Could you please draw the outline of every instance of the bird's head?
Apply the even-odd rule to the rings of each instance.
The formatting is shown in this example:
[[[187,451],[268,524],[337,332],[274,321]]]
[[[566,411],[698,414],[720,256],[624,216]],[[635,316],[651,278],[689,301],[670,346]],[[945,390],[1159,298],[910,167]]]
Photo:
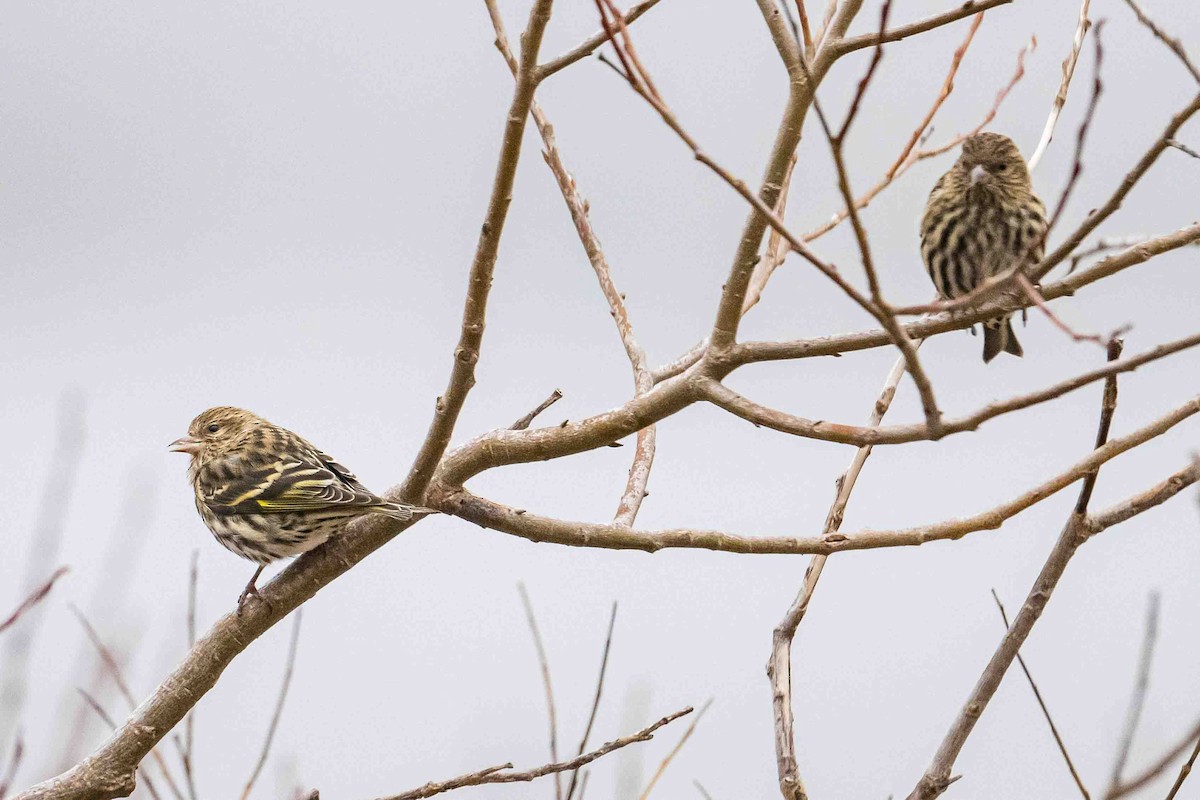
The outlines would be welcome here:
[[[187,435],[173,442],[169,447],[170,451],[186,453],[202,462],[219,456],[232,447],[246,431],[265,423],[263,419],[252,413],[235,407],[213,407],[199,414],[190,424]]]
[[[969,137],[964,141],[961,155],[956,166],[965,177],[970,189],[983,189],[1008,194],[1032,191],[1031,180],[1026,163],[1013,141],[1008,137],[998,133],[982,132]]]

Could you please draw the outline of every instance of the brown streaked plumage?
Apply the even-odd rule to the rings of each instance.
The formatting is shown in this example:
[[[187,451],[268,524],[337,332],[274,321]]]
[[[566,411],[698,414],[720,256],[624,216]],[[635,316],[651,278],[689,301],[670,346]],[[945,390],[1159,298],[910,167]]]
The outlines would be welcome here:
[[[233,552],[260,565],[238,600],[239,611],[248,596],[257,594],[255,583],[266,563],[307,552],[341,531],[351,519],[376,512],[404,521],[432,510],[384,500],[366,489],[349,470],[299,436],[248,411],[232,407],[214,407],[203,412],[190,423],[187,436],[174,441],[169,449],[192,455],[188,472],[201,518],[220,543]]]
[[[1011,139],[998,133],[982,132],[965,139],[958,162],[938,180],[930,194],[921,222],[921,253],[927,269],[941,297],[955,298],[970,292],[988,278],[1007,270],[1023,259],[1023,268],[1042,259],[1047,225],[1045,207],[1033,190],[1027,164]],[[1011,315],[985,321],[983,360],[989,363],[1001,350],[1020,357],[1024,353],[1011,327]]]

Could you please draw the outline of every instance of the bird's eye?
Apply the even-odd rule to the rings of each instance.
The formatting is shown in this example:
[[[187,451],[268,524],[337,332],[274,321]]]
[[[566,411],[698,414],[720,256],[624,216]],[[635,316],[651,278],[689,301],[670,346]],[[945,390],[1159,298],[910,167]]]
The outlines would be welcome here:
[[[207,431],[211,433],[215,433],[219,430],[220,426],[216,423],[212,423],[207,426]]]
[[[995,170],[998,172],[1004,172],[1007,168],[1007,163],[1000,163],[995,166]]]

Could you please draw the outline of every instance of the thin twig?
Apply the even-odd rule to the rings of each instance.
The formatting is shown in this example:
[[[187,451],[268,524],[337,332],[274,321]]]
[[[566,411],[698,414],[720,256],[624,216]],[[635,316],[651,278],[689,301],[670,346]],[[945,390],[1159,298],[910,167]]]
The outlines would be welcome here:
[[[1081,794],[1086,800],[1090,800],[1090,796],[1067,750],[1064,742],[1054,722],[1047,705],[1023,657],[1018,651],[1017,660],[1034,694],[1036,700],[1050,728],[1052,735],[1061,754]],[[1006,630],[1009,626],[1009,620],[1004,606],[994,588],[991,591]]]
[[[1126,3],[1136,15],[1140,23],[1149,29],[1153,35],[1161,41],[1178,57],[1195,80],[1200,84],[1200,72],[1190,59],[1182,43],[1179,39],[1170,36],[1152,20],[1147,16],[1134,0],[1125,0]]]
[[[84,628],[87,637],[101,658],[131,711],[137,706],[136,701],[124,677],[122,670],[113,653],[104,643],[95,629],[80,609],[73,604],[69,604],[69,608]],[[156,749],[149,751],[176,800],[183,800],[182,794],[161,754]]]
[[[524,430],[528,428],[535,418],[563,397],[562,391],[556,388],[551,394],[536,407],[513,423],[509,429],[512,430]]]
[[[1182,785],[1189,775],[1195,762],[1200,754],[1200,739],[1198,739],[1194,748],[1189,758],[1182,768],[1178,777],[1165,800],[1173,800],[1178,793]]]
[[[578,236],[596,276],[632,368],[635,392],[641,394],[649,390],[654,383],[645,352],[637,340],[624,301],[624,296],[616,287],[612,279],[610,266],[592,226],[589,214],[589,205],[579,192],[575,181],[563,163],[553,128],[538,103],[533,101],[531,113],[544,143],[543,157],[555,178],[571,217]],[[646,489],[656,450],[656,428],[648,426],[638,432],[633,462],[630,467],[626,487],[619,502],[614,521],[619,524],[633,525],[646,494]],[[496,34],[495,44],[516,79],[520,66],[511,51],[505,28],[495,0],[484,0]]]
[[[697,789],[705,800],[713,800],[712,796],[704,786],[697,780],[693,780],[693,784]],[[802,0],[797,0],[797,2],[802,2]]]
[[[1162,755],[1159,759],[1136,776],[1124,782],[1120,786],[1110,790],[1105,795],[1104,800],[1117,800],[1138,791],[1167,771],[1175,760],[1187,751],[1188,747],[1200,737],[1200,720],[1198,720],[1179,741]]]
[[[605,679],[617,611],[617,604],[614,600],[604,644],[600,668],[593,701],[586,726],[576,755],[581,755],[585,752],[599,708]],[[571,800],[576,787],[580,771],[576,770],[572,772],[566,795],[564,800]]]
[[[1160,595],[1152,591],[1147,607],[1143,639],[1137,675],[1116,757],[1114,763],[1107,792],[1109,796],[1113,795],[1122,784],[1122,778],[1142,714],[1149,687],[1149,681],[1154,652],[1158,636],[1160,605]]]
[[[824,555],[814,555],[809,560],[800,590],[782,620],[773,631],[771,655],[767,665],[768,680],[771,684],[778,780],[781,792],[786,800],[806,800],[807,794],[800,776],[796,755],[794,729],[794,710],[792,705],[791,648],[798,627],[805,615],[828,558]],[[824,530],[825,536],[837,532],[843,520],[845,510],[859,475],[873,449],[872,445],[864,445],[857,450],[851,464],[836,482],[837,491],[826,518]],[[890,407],[901,379],[906,371],[906,360],[900,356],[890,371],[868,421],[868,426],[877,427]]]
[[[607,31],[601,30],[570,51],[541,65],[537,69],[537,78],[539,82],[549,77],[562,69],[587,57],[610,39]],[[622,17],[625,26],[631,24],[660,2],[660,0],[645,0],[630,8]]]
[[[31,594],[4,620],[0,624],[0,633],[2,633],[17,622],[19,618],[31,608],[39,603],[49,594],[57,580],[64,574],[69,571],[69,567],[61,566],[54,572],[46,582]]]
[[[278,698],[264,740],[258,760],[243,790],[240,800],[247,800],[267,760],[287,697],[295,663],[302,618],[302,609],[296,609],[292,631]]]
[[[1170,139],[1166,141],[1169,146],[1176,149],[1194,158],[1200,159],[1200,153],[1188,146],[1180,142],[1176,139]]]
[[[946,153],[980,131],[994,119],[1002,103],[1025,74],[1024,63],[1026,56],[1036,48],[1036,39],[1018,52],[1016,68],[1011,78],[997,93],[992,105],[977,125],[969,131],[958,134],[943,144],[929,148],[913,149],[914,145],[923,144],[922,136],[927,136],[932,130],[929,126],[937,112],[953,90],[955,76],[960,62],[979,25],[973,23],[963,44],[955,52],[950,71],[945,80],[941,91],[919,126],[913,131],[905,147],[879,181],[855,200],[855,205],[860,209],[866,208],[874,199],[916,163]],[[810,242],[824,235],[835,228],[849,217],[848,209],[842,208],[829,221],[804,234],[803,241]],[[977,19],[982,20],[982,13]]]
[[[937,14],[922,20],[885,31],[859,35],[842,39],[835,46],[839,56],[851,52],[880,44],[898,41],[957,21],[983,11],[1012,2],[1014,0],[969,0],[948,11]]]
[[[435,412],[426,436],[405,480],[397,494],[408,501],[420,501],[427,489],[436,468],[446,451],[468,394],[475,384],[475,368],[481,353],[487,306],[498,255],[499,244],[511,201],[515,174],[520,157],[522,140],[540,73],[537,64],[538,53],[550,17],[553,0],[534,0],[523,35],[518,75],[507,115],[500,156],[486,214],[472,260],[460,332],[446,389],[435,405]]]
[[[534,642],[546,698],[549,723],[549,750],[552,762],[558,762],[558,738],[556,709],[549,665],[543,642],[532,605],[524,583],[519,581],[518,590]],[[555,771],[555,792],[556,800],[562,800],[562,791],[560,775]]]
[[[657,769],[640,796],[638,800],[648,800],[651,792],[671,762],[684,747],[707,710],[712,705],[713,699],[710,698],[693,718],[678,742],[668,753],[660,763]]]
[[[1074,36],[1070,53],[1062,63],[1062,79],[1040,139],[1028,162],[1030,171],[1036,168],[1044,155],[1053,137],[1054,129],[1067,97],[1068,91],[1087,31],[1091,25],[1088,15],[1090,0],[1082,0],[1079,15],[1079,21]]]
[[[991,658],[923,776],[909,795],[907,800],[931,800],[942,794],[950,784],[952,768],[957,757],[1043,611],[1076,550],[1088,537],[1088,506],[1099,471],[1098,466],[1085,475],[1074,509],[1013,623]],[[1115,374],[1106,380],[1093,452],[1106,446],[1117,401],[1117,380]],[[1110,361],[1118,360],[1123,345],[1119,339],[1109,344],[1108,357]]]
[[[461,787],[498,783],[526,782],[551,774],[557,775],[563,772],[575,770],[627,745],[651,740],[658,729],[693,711],[690,706],[663,718],[634,734],[611,741],[592,751],[565,762],[547,764],[537,768],[520,772],[507,772],[512,769],[512,762],[491,767],[441,782],[432,782],[413,790],[380,800],[419,800]]]
[[[180,757],[190,800],[198,800],[193,767],[194,739],[194,725],[195,709],[193,708],[184,720],[184,737]],[[189,573],[189,583],[187,617],[187,627],[188,647],[190,651],[196,644],[196,616],[199,550],[193,550]]]
[[[0,777],[0,800],[4,800],[9,789],[12,785],[23,758],[24,750],[24,744],[23,737],[18,733],[14,740],[12,753],[6,765],[4,774]]]

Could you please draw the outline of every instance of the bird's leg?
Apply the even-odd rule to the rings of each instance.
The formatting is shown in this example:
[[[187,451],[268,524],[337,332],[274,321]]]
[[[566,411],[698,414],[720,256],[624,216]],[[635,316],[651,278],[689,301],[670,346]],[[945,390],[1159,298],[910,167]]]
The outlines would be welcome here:
[[[260,564],[253,575],[238,599],[238,615],[241,615],[244,605],[250,596],[262,599],[260,594],[256,586],[256,582],[266,565]]]

